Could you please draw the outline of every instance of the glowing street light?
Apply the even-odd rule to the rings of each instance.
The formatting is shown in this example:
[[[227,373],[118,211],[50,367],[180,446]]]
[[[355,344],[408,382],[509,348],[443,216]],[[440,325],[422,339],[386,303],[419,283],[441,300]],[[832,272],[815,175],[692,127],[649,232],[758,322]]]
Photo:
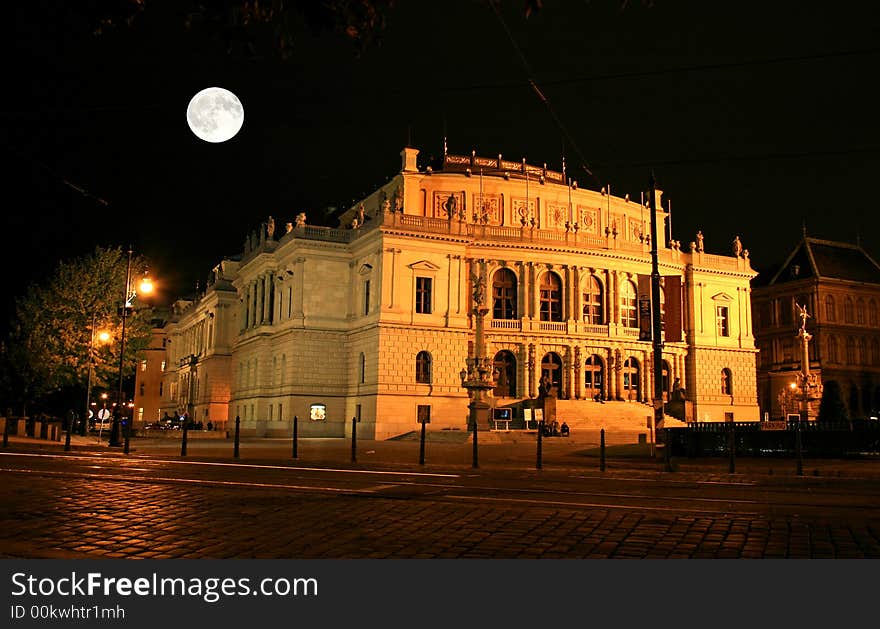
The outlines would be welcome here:
[[[124,412],[123,383],[123,371],[125,355],[126,317],[133,311],[132,301],[138,294],[147,295],[153,292],[152,280],[145,274],[138,286],[138,291],[133,288],[131,274],[132,250],[129,246],[128,255],[124,299],[120,312],[122,320],[120,340],[120,354],[117,401],[115,405],[109,445],[117,447],[120,445],[120,425]],[[131,418],[125,425],[124,446],[124,453],[128,454],[130,449]]]
[[[110,341],[110,336],[109,332],[103,330],[99,331],[96,330],[96,315],[93,311],[92,318],[90,339],[88,349],[87,383],[86,402],[85,414],[80,427],[80,435],[85,437],[90,411],[90,403],[92,379],[92,368],[94,361],[94,347],[96,339],[100,343],[106,343]]]

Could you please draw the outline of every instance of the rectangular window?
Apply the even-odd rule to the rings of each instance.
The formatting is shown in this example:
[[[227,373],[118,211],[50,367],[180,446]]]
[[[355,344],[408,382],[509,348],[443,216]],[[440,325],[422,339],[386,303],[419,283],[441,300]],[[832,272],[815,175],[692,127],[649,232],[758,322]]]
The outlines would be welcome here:
[[[166,361],[162,360],[164,361],[161,361],[161,371],[164,372],[165,372],[166,366]]]
[[[362,405],[360,404],[356,404],[355,414],[357,423],[361,422],[362,409]]]
[[[431,405],[417,405],[417,422],[421,424],[422,423],[430,423]]]
[[[370,280],[365,280],[363,284],[364,286],[364,292],[363,313],[365,316],[369,314],[370,310]]]
[[[313,421],[324,421],[326,418],[326,405],[318,403],[319,404],[312,404],[310,407],[310,419]]]
[[[147,368],[147,362],[146,360],[142,360],[140,364],[141,370],[143,372],[145,372]]]
[[[422,277],[416,277],[416,300],[415,309],[416,313],[429,314],[432,312],[431,302],[432,282],[432,278]]]
[[[716,306],[716,328],[718,336],[727,337],[729,336],[729,310],[727,306],[720,306]]]

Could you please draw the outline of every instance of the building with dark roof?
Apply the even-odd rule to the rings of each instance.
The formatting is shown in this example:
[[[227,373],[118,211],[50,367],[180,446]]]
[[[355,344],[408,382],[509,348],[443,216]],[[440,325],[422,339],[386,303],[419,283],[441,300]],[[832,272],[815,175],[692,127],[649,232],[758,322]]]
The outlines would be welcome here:
[[[801,354],[798,333],[801,323],[796,306],[806,306],[808,315],[806,330],[812,337],[809,347],[810,371],[816,374],[823,384],[833,381],[838,383],[850,417],[858,418],[877,414],[880,406],[880,266],[860,245],[824,240],[807,236],[807,232],[781,265],[761,273],[753,279],[752,302],[755,340],[759,350],[757,383],[759,404],[762,410],[775,419],[797,411],[796,394]],[[809,418],[816,419],[818,412],[818,399],[810,407]]]

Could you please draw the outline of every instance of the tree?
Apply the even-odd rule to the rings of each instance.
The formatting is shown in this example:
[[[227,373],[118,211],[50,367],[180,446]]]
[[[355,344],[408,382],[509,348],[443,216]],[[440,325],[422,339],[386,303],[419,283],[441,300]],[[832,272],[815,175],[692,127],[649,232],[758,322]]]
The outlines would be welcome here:
[[[0,383],[9,402],[18,405],[25,415],[28,402],[44,403],[51,394],[67,388],[80,389],[85,386],[88,367],[88,355],[93,333],[92,324],[94,314],[95,330],[108,330],[113,341],[105,345],[93,344],[93,384],[111,388],[119,373],[119,349],[121,333],[120,307],[125,289],[128,253],[120,248],[97,248],[92,254],[59,263],[53,275],[42,285],[32,283],[24,296],[16,300],[16,312],[9,337],[0,349]],[[135,309],[127,319],[123,376],[133,373],[138,355],[149,344],[151,329],[148,312]],[[145,259],[133,258],[131,277],[135,280],[143,275],[147,267]]]
[[[823,422],[848,421],[848,416],[847,409],[843,401],[842,393],[840,385],[836,380],[829,380],[824,383],[823,391],[820,403],[818,420]]]
[[[199,31],[220,42],[228,52],[256,56],[271,52],[288,60],[293,52],[297,31],[305,27],[315,31],[331,31],[339,33],[361,50],[380,40],[386,25],[386,17],[394,5],[394,0],[217,0],[208,3],[201,0],[184,0],[168,3],[149,3],[144,0],[103,0],[81,7],[97,35],[111,32],[121,26],[132,27],[137,23],[147,21],[177,23],[190,32]]]

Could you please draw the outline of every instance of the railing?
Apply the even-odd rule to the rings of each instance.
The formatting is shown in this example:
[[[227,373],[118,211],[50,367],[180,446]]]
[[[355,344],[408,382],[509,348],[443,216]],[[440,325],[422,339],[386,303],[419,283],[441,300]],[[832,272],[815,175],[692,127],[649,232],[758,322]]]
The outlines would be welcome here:
[[[522,324],[521,320],[512,320],[494,319],[490,319],[490,327],[494,329],[508,329],[519,330],[522,328]]]
[[[798,421],[787,423],[787,427],[781,430],[764,430],[765,422],[694,422],[685,427],[669,429],[669,436],[672,447],[671,452],[674,456],[698,457],[703,456],[728,456],[729,431],[734,430],[734,450],[737,456],[795,456],[797,448]],[[880,454],[880,420],[854,420],[850,422],[800,422],[801,451],[805,457],[848,457]]]
[[[625,327],[622,328],[624,336],[634,337],[638,337],[640,332],[639,328]]]
[[[568,331],[566,322],[545,322],[541,321],[543,322],[539,322],[539,330],[544,331],[566,332]]]
[[[608,336],[609,332],[609,325],[581,324],[580,328],[582,333],[586,334],[602,336]]]

